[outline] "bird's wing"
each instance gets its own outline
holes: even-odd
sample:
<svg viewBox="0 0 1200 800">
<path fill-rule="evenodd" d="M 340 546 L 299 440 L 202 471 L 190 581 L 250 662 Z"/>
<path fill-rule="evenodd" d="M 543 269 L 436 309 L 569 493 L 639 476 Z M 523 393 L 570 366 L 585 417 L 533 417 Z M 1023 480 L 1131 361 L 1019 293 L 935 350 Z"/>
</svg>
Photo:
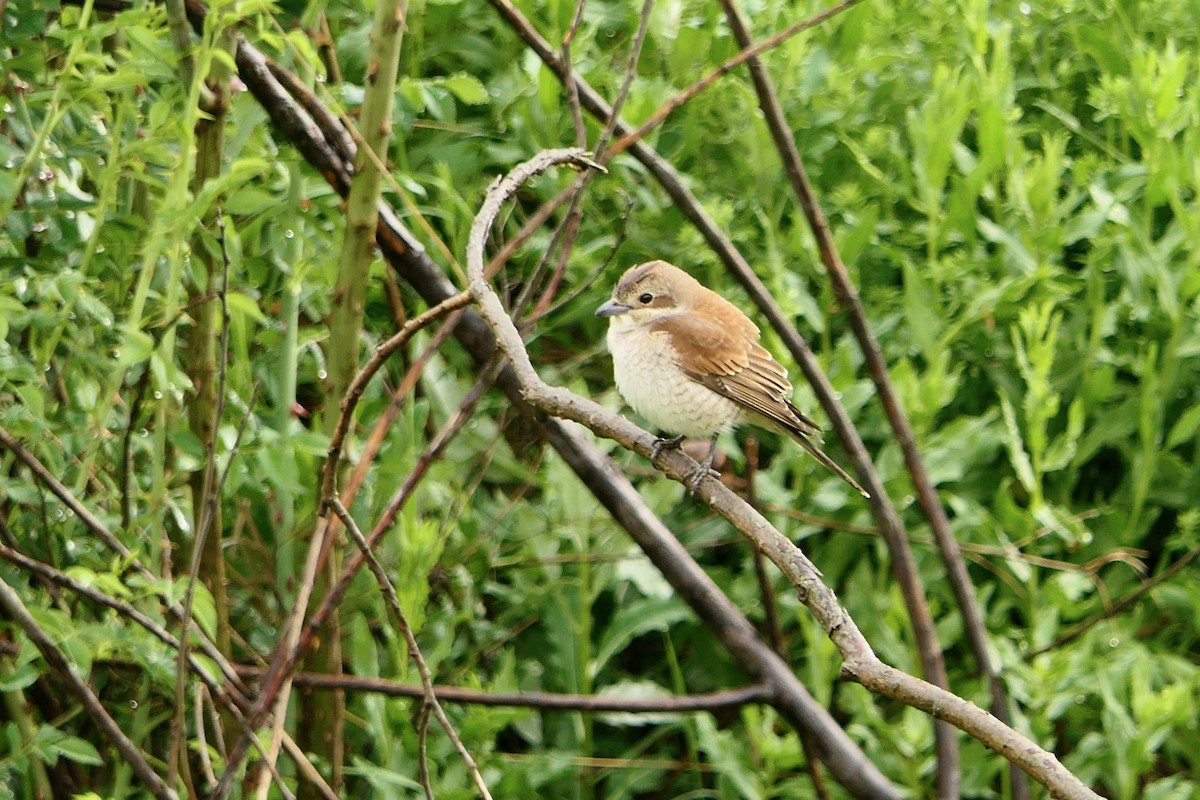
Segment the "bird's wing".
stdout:
<svg viewBox="0 0 1200 800">
<path fill-rule="evenodd" d="M 721 316 L 691 313 L 672 314 L 655 321 L 652 327 L 669 335 L 681 367 L 688 375 L 708 388 L 790 431 L 803 435 L 819 437 L 820 428 L 795 408 L 789 401 L 792 389 L 785 370 L 758 341 L 758 328 L 736 308 L 729 306 Z"/>
</svg>

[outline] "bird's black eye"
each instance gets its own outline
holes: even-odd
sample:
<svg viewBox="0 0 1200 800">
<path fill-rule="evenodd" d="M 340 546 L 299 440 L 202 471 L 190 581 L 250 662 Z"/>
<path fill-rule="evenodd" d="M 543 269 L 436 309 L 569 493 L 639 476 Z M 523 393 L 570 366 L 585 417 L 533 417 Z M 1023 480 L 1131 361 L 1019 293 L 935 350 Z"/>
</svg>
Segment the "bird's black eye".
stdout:
<svg viewBox="0 0 1200 800">
<path fill-rule="evenodd" d="M 652 294 L 647 292 L 640 295 L 638 299 L 640 303 L 644 305 L 648 305 L 654 299 Z"/>
</svg>

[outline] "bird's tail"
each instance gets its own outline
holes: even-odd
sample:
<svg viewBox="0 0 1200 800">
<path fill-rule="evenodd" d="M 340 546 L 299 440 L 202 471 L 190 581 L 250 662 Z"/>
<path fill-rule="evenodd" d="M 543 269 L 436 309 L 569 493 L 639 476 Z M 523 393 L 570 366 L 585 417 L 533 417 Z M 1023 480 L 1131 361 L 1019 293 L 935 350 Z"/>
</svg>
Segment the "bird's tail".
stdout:
<svg viewBox="0 0 1200 800">
<path fill-rule="evenodd" d="M 790 435 L 811 455 L 820 463 L 832 472 L 840 477 L 855 489 L 864 497 L 870 499 L 871 495 L 851 476 L 839 465 L 815 444 L 802 432 L 798 430 L 789 430 Z"/>
</svg>

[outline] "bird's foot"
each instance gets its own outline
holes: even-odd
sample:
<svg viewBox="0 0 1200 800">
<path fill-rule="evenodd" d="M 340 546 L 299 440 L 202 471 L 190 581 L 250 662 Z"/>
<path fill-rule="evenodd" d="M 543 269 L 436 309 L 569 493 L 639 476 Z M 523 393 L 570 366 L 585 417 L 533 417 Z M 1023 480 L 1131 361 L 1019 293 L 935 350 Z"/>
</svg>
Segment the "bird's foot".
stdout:
<svg viewBox="0 0 1200 800">
<path fill-rule="evenodd" d="M 687 484 L 689 488 L 689 495 L 694 496 L 698 490 L 700 485 L 706 477 L 720 478 L 720 473 L 707 464 L 700 464 L 690 477 Z"/>
<path fill-rule="evenodd" d="M 657 438 L 652 447 L 650 456 L 652 461 L 657 460 L 660 454 L 665 450 L 669 450 L 680 449 L 684 436 L 680 435 L 673 438 Z"/>
<path fill-rule="evenodd" d="M 719 473 L 712 468 L 716 453 L 717 437 L 715 434 L 710 442 L 707 454 L 705 458 L 693 473 L 688 482 L 689 490 L 689 494 L 694 497 L 700 485 L 705 478 L 710 476 L 715 477 L 719 477 Z"/>
</svg>

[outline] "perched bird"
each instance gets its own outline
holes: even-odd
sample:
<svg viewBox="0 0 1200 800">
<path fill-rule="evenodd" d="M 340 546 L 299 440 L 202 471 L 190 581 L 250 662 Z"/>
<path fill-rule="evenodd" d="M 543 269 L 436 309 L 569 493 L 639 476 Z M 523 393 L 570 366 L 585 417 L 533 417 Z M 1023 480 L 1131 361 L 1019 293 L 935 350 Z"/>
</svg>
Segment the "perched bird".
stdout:
<svg viewBox="0 0 1200 800">
<path fill-rule="evenodd" d="M 631 407 L 647 420 L 676 439 L 659 439 L 655 446 L 654 456 L 664 447 L 677 447 L 684 437 L 710 438 L 709 454 L 690 483 L 693 492 L 710 472 L 719 434 L 747 423 L 786 433 L 821 463 L 867 497 L 871 496 L 811 440 L 820 438 L 820 429 L 789 401 L 792 390 L 786 371 L 759 342 L 760 330 L 742 311 L 684 271 L 664 261 L 656 260 L 630 268 L 620 279 L 609 301 L 598 308 L 595 315 L 610 318 L 607 342 L 613 358 L 616 387 Z"/>
</svg>

